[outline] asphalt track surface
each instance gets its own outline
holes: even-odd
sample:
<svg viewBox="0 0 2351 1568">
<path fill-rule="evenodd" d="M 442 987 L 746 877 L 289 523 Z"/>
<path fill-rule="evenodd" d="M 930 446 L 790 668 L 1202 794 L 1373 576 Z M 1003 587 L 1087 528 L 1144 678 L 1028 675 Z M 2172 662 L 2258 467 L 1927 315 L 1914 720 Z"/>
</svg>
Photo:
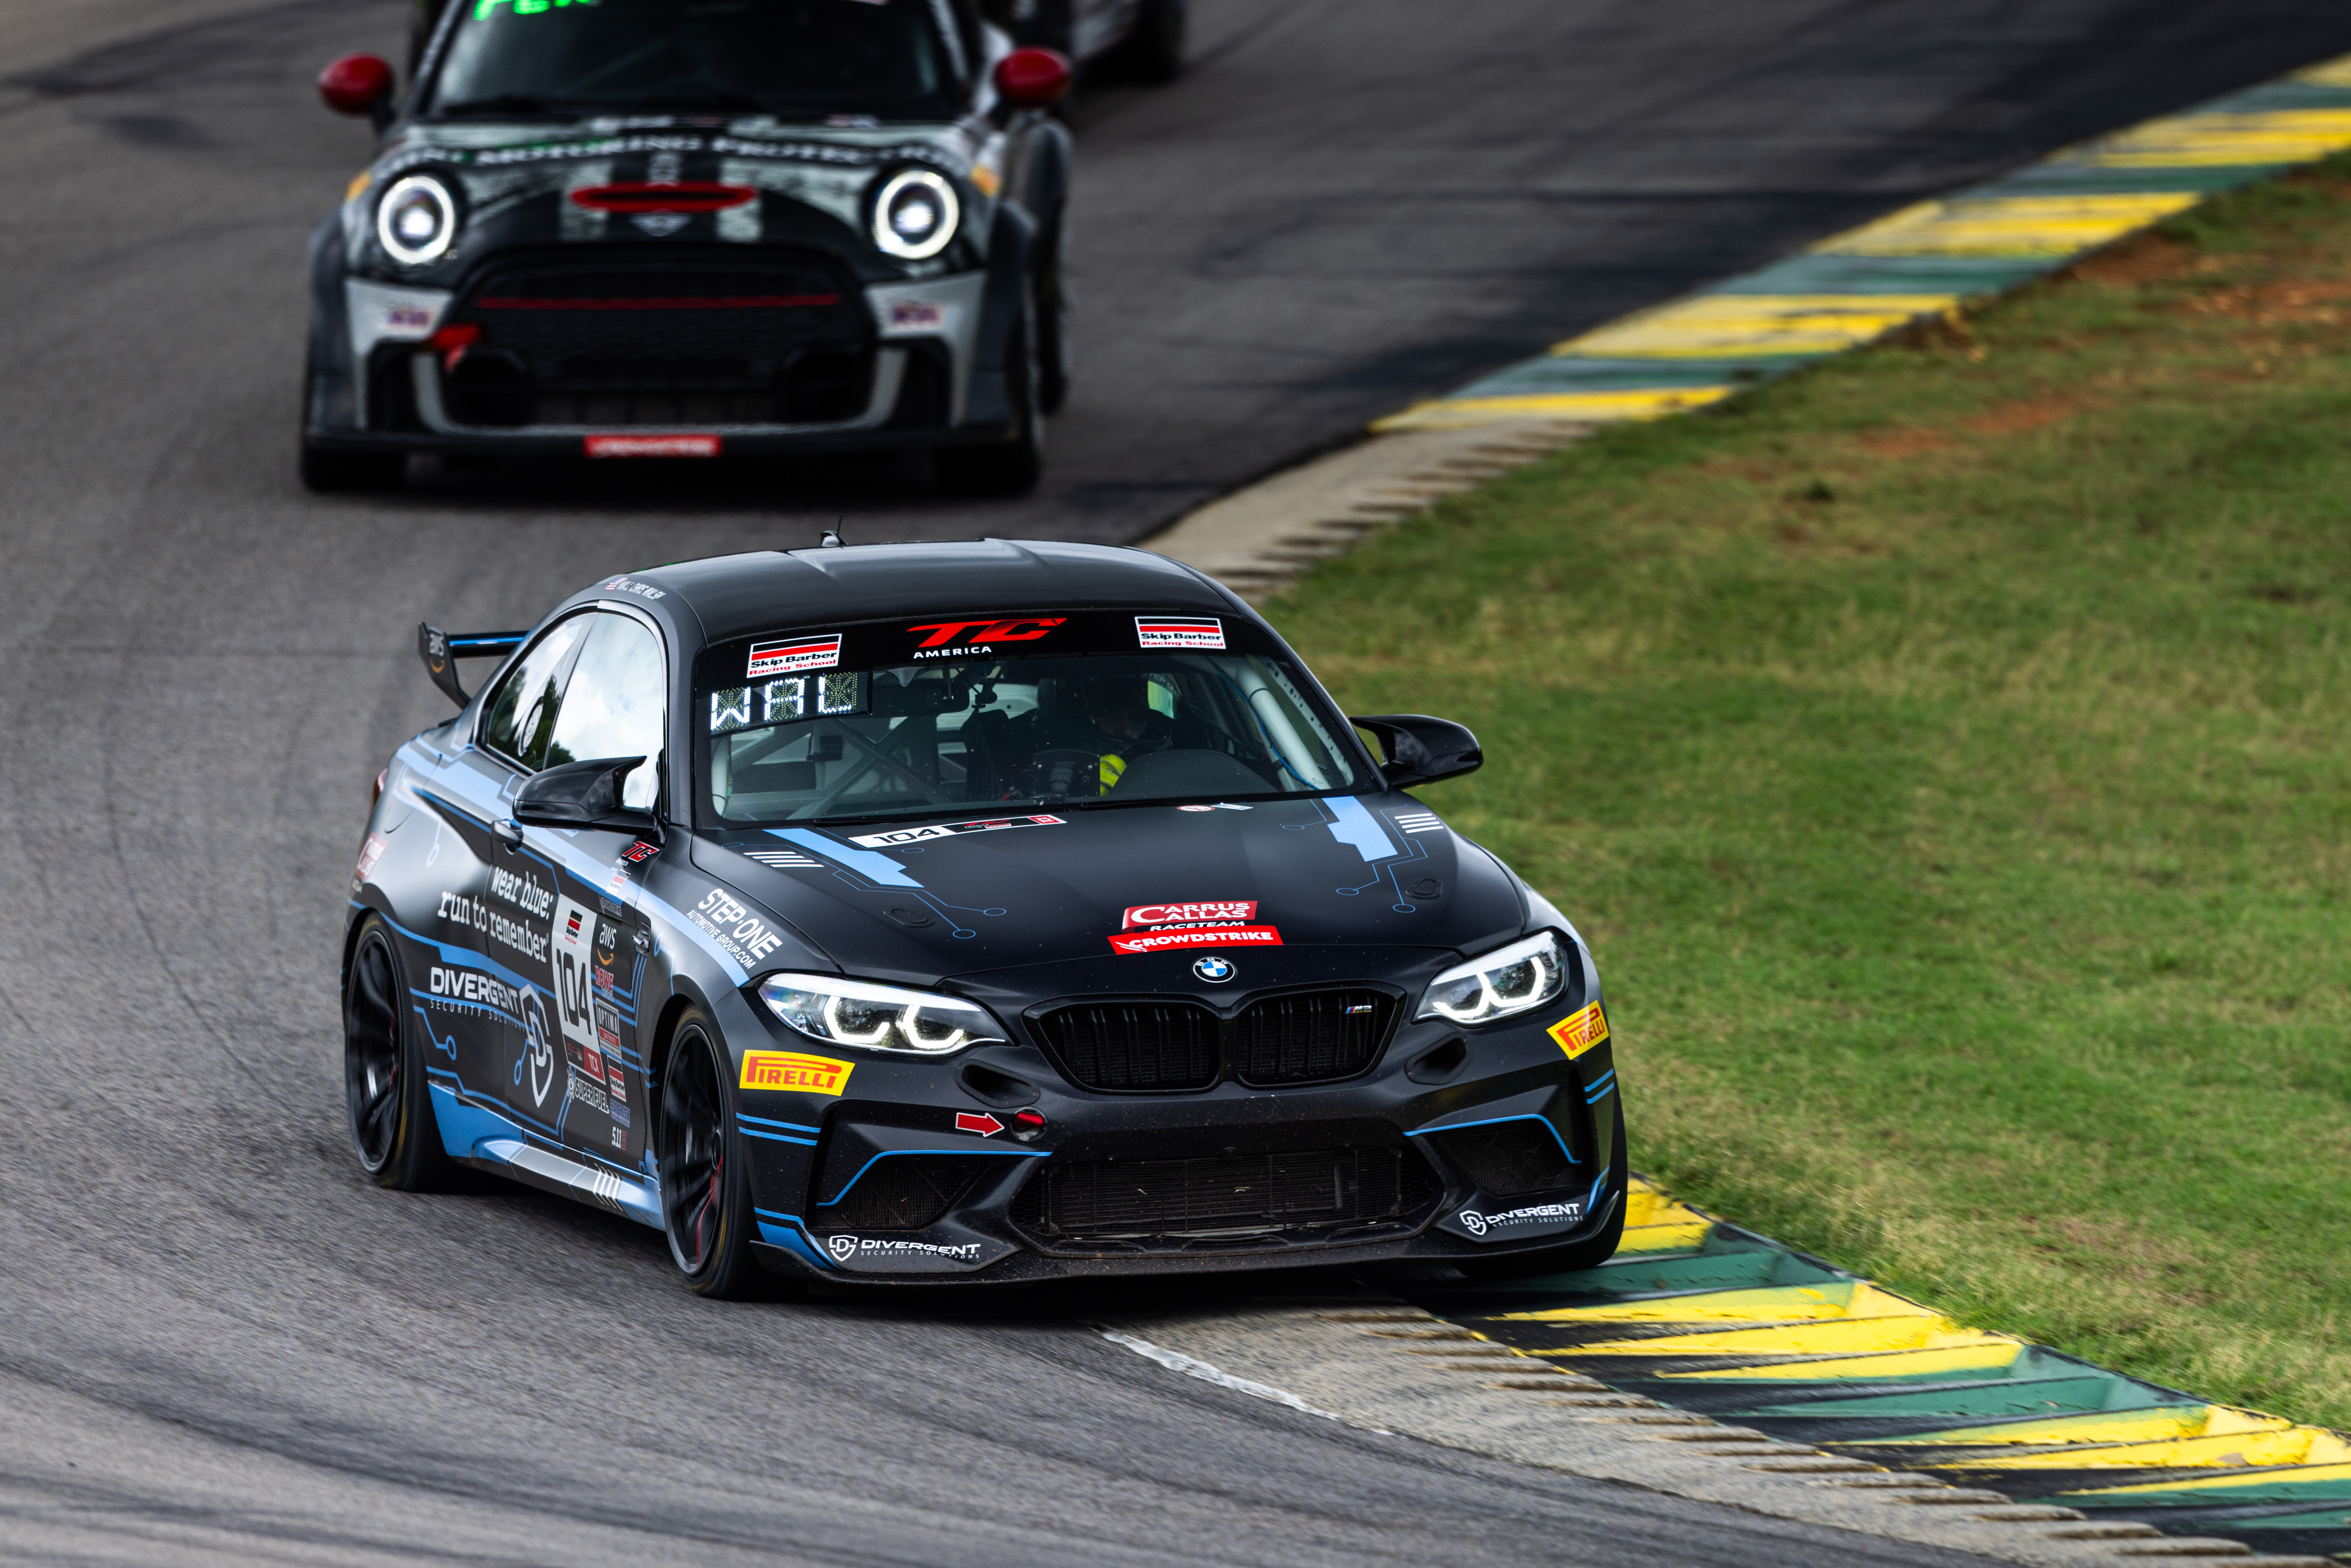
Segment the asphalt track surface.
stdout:
<svg viewBox="0 0 2351 1568">
<path fill-rule="evenodd" d="M 365 156 L 364 133 L 316 108 L 308 78 L 347 47 L 397 47 L 395 5 L 11 0 L 0 21 L 0 840 L 9 871 L 0 931 L 0 1559 L 78 1563 L 799 1561 L 847 1563 L 1937 1563 L 1966 1561 L 1356 1432 L 1173 1375 L 1072 1323 L 1111 1299 L 935 1295 L 724 1307 L 689 1297 L 652 1232 L 514 1187 L 421 1198 L 364 1188 L 344 1148 L 333 969 L 366 783 L 395 743 L 443 711 L 407 650 L 419 616 L 460 628 L 523 624 L 582 580 L 669 558 L 808 541 L 839 513 L 860 538 L 985 531 L 1118 538 L 1452 381 L 1883 209 L 2095 132 L 2351 48 L 2351 11 L 2315 4 L 1481 0 L 1196 0 L 1199 70 L 1175 89 L 1102 94 L 1081 108 L 1083 377 L 1032 503 L 957 508 L 885 473 L 639 469 L 434 481 L 400 498 L 317 500 L 291 476 L 304 233 Z"/>
</svg>

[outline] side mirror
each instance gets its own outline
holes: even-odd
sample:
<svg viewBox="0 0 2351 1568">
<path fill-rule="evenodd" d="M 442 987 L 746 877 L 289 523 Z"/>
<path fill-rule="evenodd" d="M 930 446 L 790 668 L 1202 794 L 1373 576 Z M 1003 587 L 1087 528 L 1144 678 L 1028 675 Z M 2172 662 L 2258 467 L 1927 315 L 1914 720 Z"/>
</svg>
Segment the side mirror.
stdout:
<svg viewBox="0 0 2351 1568">
<path fill-rule="evenodd" d="M 530 825 L 561 828 L 598 828 L 633 832 L 658 842 L 663 839 L 654 813 L 622 805 L 622 786 L 626 775 L 647 761 L 643 758 L 615 758 L 576 761 L 542 770 L 526 782 L 517 793 L 512 814 L 516 821 Z"/>
<path fill-rule="evenodd" d="M 326 67 L 318 78 L 319 90 L 328 108 L 340 114 L 369 118 L 379 131 L 390 124 L 395 83 L 392 67 L 377 56 L 359 54 L 340 57 Z"/>
<path fill-rule="evenodd" d="M 1410 715 L 1351 716 L 1350 723 L 1376 736 L 1386 756 L 1382 773 L 1392 788 L 1402 789 L 1468 774 L 1482 765 L 1482 753 L 1475 735 L 1464 727 L 1435 716 Z"/>
<path fill-rule="evenodd" d="M 1061 100 L 1068 93 L 1073 77 L 1069 60 L 1056 50 L 1040 47 L 1025 47 L 1013 50 L 999 62 L 994 70 L 994 82 L 1000 98 L 1017 109 L 1043 110 Z"/>
</svg>

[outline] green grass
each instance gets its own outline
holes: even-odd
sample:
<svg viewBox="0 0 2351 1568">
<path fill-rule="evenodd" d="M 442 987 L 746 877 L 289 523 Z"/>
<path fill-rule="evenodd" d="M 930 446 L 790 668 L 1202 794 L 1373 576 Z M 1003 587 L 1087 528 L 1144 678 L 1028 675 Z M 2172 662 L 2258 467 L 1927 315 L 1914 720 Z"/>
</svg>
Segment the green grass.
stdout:
<svg viewBox="0 0 2351 1568">
<path fill-rule="evenodd" d="M 1844 359 L 1712 413 L 1615 431 L 1439 509 L 1315 574 L 1269 611 L 1352 711 L 1430 711 L 1470 724 L 1490 758 L 1482 773 L 1423 792 L 1457 826 L 1506 857 L 1581 923 L 1606 980 L 1637 1165 L 1685 1197 L 1952 1312 L 2204 1396 L 2342 1427 L 2351 1416 L 2351 166 L 2241 192 L 1949 329 Z"/>
</svg>

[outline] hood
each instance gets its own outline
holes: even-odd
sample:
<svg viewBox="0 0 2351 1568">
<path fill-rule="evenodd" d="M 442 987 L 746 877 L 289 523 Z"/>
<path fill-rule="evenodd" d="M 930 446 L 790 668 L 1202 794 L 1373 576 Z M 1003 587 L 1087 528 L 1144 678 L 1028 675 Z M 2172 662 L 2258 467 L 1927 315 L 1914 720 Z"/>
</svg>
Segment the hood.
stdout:
<svg viewBox="0 0 2351 1568">
<path fill-rule="evenodd" d="M 465 257 L 516 245 L 660 240 L 812 245 L 882 263 L 863 236 L 867 194 L 880 170 L 914 165 L 930 168 L 956 181 L 967 207 L 964 232 L 985 235 L 1004 138 L 991 128 L 956 125 L 809 126 L 769 118 L 664 117 L 596 118 L 568 123 L 410 123 L 394 133 L 345 211 L 356 244 L 364 238 L 373 194 L 405 173 L 427 170 L 457 184 L 466 214 L 457 250 L 425 274 L 403 275 L 402 281 L 429 284 L 461 270 Z"/>
<path fill-rule="evenodd" d="M 1436 950 L 1475 952 L 1520 934 L 1527 908 L 1511 874 L 1406 795 L 1389 794 L 1234 805 L 1074 810 L 969 820 L 728 832 L 695 841 L 694 862 L 804 933 L 849 973 L 917 985 L 1039 966 L 1152 982 L 1171 957 L 1261 952 L 1281 969 L 1377 960 L 1367 949 L 1398 949 L 1396 963 L 1417 971 Z"/>
</svg>

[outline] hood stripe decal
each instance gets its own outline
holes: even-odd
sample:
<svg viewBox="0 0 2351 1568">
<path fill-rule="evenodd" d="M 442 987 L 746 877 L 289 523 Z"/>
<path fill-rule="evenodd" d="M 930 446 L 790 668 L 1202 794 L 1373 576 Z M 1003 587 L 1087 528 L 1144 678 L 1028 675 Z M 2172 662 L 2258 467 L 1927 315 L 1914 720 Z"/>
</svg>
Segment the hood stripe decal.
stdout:
<svg viewBox="0 0 2351 1568">
<path fill-rule="evenodd" d="M 1327 797 L 1322 801 L 1336 820 L 1327 825 L 1336 841 L 1355 849 L 1364 862 L 1369 862 L 1390 858 L 1398 853 L 1377 819 L 1353 796 Z"/>
<path fill-rule="evenodd" d="M 917 889 L 924 885 L 907 874 L 903 866 L 878 852 L 847 847 L 808 829 L 768 829 L 770 833 L 860 873 L 881 885 Z"/>
</svg>

